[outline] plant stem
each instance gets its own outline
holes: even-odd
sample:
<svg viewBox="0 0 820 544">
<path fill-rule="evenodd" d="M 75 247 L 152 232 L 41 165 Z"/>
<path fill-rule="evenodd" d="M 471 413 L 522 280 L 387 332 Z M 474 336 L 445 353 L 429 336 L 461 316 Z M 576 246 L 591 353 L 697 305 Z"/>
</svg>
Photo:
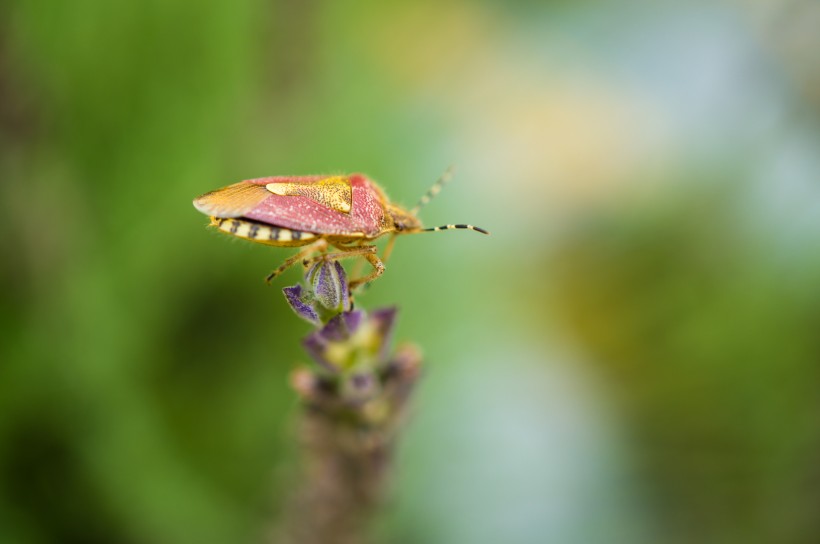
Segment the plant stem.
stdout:
<svg viewBox="0 0 820 544">
<path fill-rule="evenodd" d="M 284 534 L 276 541 L 291 544 L 361 544 L 369 541 L 369 523 L 384 501 L 396 440 L 406 415 L 407 401 L 419 376 L 421 355 L 415 346 L 404 346 L 398 350 L 395 356 L 374 378 L 375 385 L 365 397 L 352 400 L 348 391 L 308 370 L 301 369 L 294 372 L 291 383 L 303 401 L 299 433 L 303 461 L 301 486 L 296 490 L 286 508 Z"/>
</svg>

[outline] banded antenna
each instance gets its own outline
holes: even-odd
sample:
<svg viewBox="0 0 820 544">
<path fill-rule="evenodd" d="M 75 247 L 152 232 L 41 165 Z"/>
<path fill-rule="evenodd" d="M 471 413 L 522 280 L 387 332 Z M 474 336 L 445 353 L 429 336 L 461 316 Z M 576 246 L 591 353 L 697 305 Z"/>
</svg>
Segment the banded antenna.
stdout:
<svg viewBox="0 0 820 544">
<path fill-rule="evenodd" d="M 440 192 L 443 186 L 453 178 L 454 168 L 451 164 L 437 181 L 433 185 L 421 198 L 418 203 L 410 212 L 415 217 L 419 210 L 428 203 Z M 467 224 L 449 224 L 436 227 L 420 229 L 418 232 L 435 232 L 447 230 L 467 229 L 489 235 L 488 231 L 482 228 Z"/>
<path fill-rule="evenodd" d="M 436 232 L 446 230 L 451 230 L 464 229 L 476 231 L 484 234 L 489 235 L 490 233 L 486 230 L 482 228 L 467 224 L 449 224 L 441 226 L 421 229 L 421 231 L 426 232 Z"/>
<path fill-rule="evenodd" d="M 416 206 L 410 210 L 411 215 L 416 216 L 421 208 L 427 204 L 440 192 L 444 185 L 452 179 L 454 172 L 454 166 L 450 165 L 440 177 L 420 199 Z"/>
</svg>

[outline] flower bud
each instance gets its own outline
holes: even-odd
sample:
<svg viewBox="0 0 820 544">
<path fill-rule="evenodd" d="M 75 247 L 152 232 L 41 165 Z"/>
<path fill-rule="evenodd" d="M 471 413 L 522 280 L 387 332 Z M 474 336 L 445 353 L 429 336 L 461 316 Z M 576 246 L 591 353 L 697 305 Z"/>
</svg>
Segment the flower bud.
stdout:
<svg viewBox="0 0 820 544">
<path fill-rule="evenodd" d="M 306 281 L 311 285 L 315 299 L 319 303 L 327 310 L 334 312 L 340 312 L 348 310 L 350 305 L 349 289 L 344 268 L 337 260 L 332 261 L 320 260 L 309 269 L 305 276 Z"/>
</svg>

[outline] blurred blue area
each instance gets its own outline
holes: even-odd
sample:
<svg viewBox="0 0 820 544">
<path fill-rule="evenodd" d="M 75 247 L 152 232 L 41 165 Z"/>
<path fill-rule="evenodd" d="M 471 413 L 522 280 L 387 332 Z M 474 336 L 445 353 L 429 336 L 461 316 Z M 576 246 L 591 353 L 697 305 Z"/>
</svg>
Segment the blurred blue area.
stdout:
<svg viewBox="0 0 820 544">
<path fill-rule="evenodd" d="M 298 341 L 308 330 L 290 313 L 278 289 L 297 280 L 296 270 L 269 289 L 261 279 L 290 253 L 213 235 L 189 201 L 207 190 L 259 176 L 363 171 L 381 183 L 394 200 L 412 205 L 449 163 L 457 164 L 457 177 L 421 215 L 427 226 L 466 221 L 487 228 L 493 237 L 457 232 L 400 238 L 386 273 L 361 300 L 365 306 L 400 305 L 399 337 L 424 347 L 427 370 L 397 460 L 393 497 L 376 531 L 390 542 L 731 543 L 818 542 L 819 345 L 814 325 L 820 312 L 820 129 L 820 5 L 809 0 L 726 2 L 466 2 L 272 2 L 194 3 L 182 0 L 116 4 L 87 0 L 72 3 L 12 1 L 0 7 L 0 199 L 5 236 L 0 242 L 0 542 L 259 542 L 275 524 L 298 463 L 291 422 L 298 409 L 286 375 L 303 356 Z"/>
</svg>

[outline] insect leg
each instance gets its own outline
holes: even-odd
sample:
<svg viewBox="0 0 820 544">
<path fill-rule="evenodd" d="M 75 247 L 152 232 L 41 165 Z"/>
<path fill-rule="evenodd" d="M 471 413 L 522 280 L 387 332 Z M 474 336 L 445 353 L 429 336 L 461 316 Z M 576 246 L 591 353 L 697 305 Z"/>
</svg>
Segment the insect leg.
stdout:
<svg viewBox="0 0 820 544">
<path fill-rule="evenodd" d="M 376 254 L 378 248 L 374 245 L 366 245 L 350 247 L 333 244 L 340 251 L 336 253 L 329 253 L 306 260 L 304 264 L 308 266 L 313 263 L 324 259 L 329 260 L 335 260 L 358 256 L 362 256 L 373 266 L 374 270 L 372 273 L 364 277 L 349 281 L 349 287 L 351 290 L 364 284 L 368 283 L 384 273 L 385 267 L 381 260 Z"/>
<path fill-rule="evenodd" d="M 303 260 L 303 264 L 306 268 L 317 262 L 322 260 L 331 261 L 346 258 L 376 253 L 377 249 L 376 246 L 372 245 L 349 247 L 341 246 L 334 244 L 332 245 L 341 251 L 334 253 L 329 253 Z"/>
<path fill-rule="evenodd" d="M 354 264 L 350 273 L 350 276 L 353 277 L 360 276 L 362 268 L 365 262 L 361 260 L 357 260 L 355 264 Z M 364 240 L 357 241 L 358 247 L 365 244 Z M 345 247 L 334 246 L 344 250 Z"/>
<path fill-rule="evenodd" d="M 373 266 L 374 270 L 372 273 L 366 276 L 349 282 L 349 287 L 351 291 L 358 287 L 363 286 L 374 280 L 383 274 L 385 270 L 385 267 L 382 261 L 375 252 L 363 255 L 372 266 Z"/>
<path fill-rule="evenodd" d="M 410 210 L 410 214 L 414 216 L 418 214 L 419 210 L 427 204 L 441 191 L 442 187 L 452 179 L 454 168 L 451 164 L 448 168 L 436 182 L 421 198 L 416 206 Z"/>
<path fill-rule="evenodd" d="M 393 250 L 397 234 L 393 234 L 389 239 L 385 246 L 381 259 L 382 264 L 386 266 L 386 264 Z M 360 275 L 362 267 L 366 261 L 360 261 L 356 262 L 351 272 L 351 277 L 355 277 Z"/>
<path fill-rule="evenodd" d="M 323 237 L 314 243 L 305 247 L 288 259 L 281 265 L 267 276 L 265 280 L 268 284 L 279 275 L 299 261 L 318 251 L 320 252 L 326 250 L 328 246 L 327 242 Z"/>
<path fill-rule="evenodd" d="M 355 264 L 354 264 L 350 273 L 350 276 L 353 277 L 360 275 L 364 264 L 365 264 L 365 261 L 359 260 L 357 260 Z"/>
<path fill-rule="evenodd" d="M 398 234 L 392 234 L 385 247 L 381 261 L 382 260 L 385 264 L 390 256 L 394 247 L 395 241 Z"/>
</svg>

